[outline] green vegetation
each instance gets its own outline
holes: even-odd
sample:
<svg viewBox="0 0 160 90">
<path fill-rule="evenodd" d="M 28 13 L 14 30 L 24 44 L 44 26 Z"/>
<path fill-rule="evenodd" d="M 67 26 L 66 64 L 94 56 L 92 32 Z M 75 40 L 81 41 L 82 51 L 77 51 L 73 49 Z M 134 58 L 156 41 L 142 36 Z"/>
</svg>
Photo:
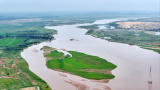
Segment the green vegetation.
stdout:
<svg viewBox="0 0 160 90">
<path fill-rule="evenodd" d="M 64 54 L 60 52 L 59 53 L 56 49 L 55 51 L 53 51 L 49 54 L 45 55 L 45 57 L 53 57 L 54 59 L 58 59 L 63 57 Z"/>
<path fill-rule="evenodd" d="M 51 90 L 49 86 L 41 79 L 36 75 L 29 70 L 27 62 L 22 58 L 21 59 L 20 52 L 20 51 L 15 50 L 12 50 L 8 51 L 4 51 L 1 53 L 0 54 L 0 83 L 1 83 L 0 85 L 0 89 L 8 89 L 12 90 L 15 89 L 19 90 L 21 88 L 28 87 L 32 87 L 39 86 L 41 90 Z"/>
<path fill-rule="evenodd" d="M 70 41 L 73 41 L 75 39 L 70 39 Z"/>
<path fill-rule="evenodd" d="M 21 50 L 36 43 L 39 43 L 44 41 L 53 39 L 53 37 L 52 35 L 58 33 L 54 30 L 51 30 L 44 28 L 45 24 L 40 22 L 43 22 L 41 21 L 34 22 L 36 21 L 24 22 L 18 21 L 14 22 L 6 20 L 7 21 L 0 21 L 0 89 L 8 89 L 12 90 L 14 89 L 18 90 L 22 88 L 29 87 L 36 87 L 36 86 L 40 87 L 41 90 L 51 90 L 47 83 L 40 78 L 29 70 L 27 62 L 20 56 Z"/>
<path fill-rule="evenodd" d="M 31 13 L 33 14 L 25 13 L 17 13 L 19 14 L 13 13 L 1 13 L 0 16 L 0 89 L 17 90 L 27 87 L 34 87 L 38 86 L 42 90 L 51 90 L 49 86 L 42 80 L 28 69 L 28 65 L 25 61 L 20 55 L 21 50 L 30 46 L 34 44 L 42 42 L 47 40 L 51 40 L 53 37 L 52 35 L 57 33 L 56 30 L 50 30 L 43 27 L 47 26 L 51 26 L 81 23 L 89 23 L 93 22 L 98 19 L 106 19 L 128 17 L 134 17 L 134 16 L 138 17 L 142 17 L 143 15 L 138 16 L 137 14 L 131 15 L 124 15 L 124 13 L 117 13 L 119 14 L 111 13 L 100 13 L 100 11 L 97 15 L 97 13 L 85 13 L 83 14 L 79 13 L 73 14 L 75 13 L 67 13 L 69 14 L 61 13 Z M 83 72 L 79 75 L 90 78 L 96 77 L 95 78 L 100 80 L 99 75 L 102 79 L 102 77 L 106 78 L 113 78 L 113 76 L 107 73 L 103 74 L 95 72 L 88 72 L 85 70 L 80 70 L 77 68 L 80 72 L 78 73 Z M 63 59 L 67 59 L 71 56 L 66 55 L 68 56 L 63 57 Z M 60 55 L 58 56 L 62 58 L 62 54 L 58 54 Z M 49 47 L 48 50 L 52 50 Z M 74 69 L 73 72 L 75 72 Z"/>
<path fill-rule="evenodd" d="M 87 26 L 80 26 L 77 28 L 83 28 L 91 30 L 93 29 L 97 29 L 99 28 L 95 25 L 89 25 Z"/>
<path fill-rule="evenodd" d="M 159 47 L 160 43 L 160 35 L 158 35 L 148 34 L 143 31 L 137 30 L 126 30 L 122 29 L 116 30 L 118 29 L 112 30 L 99 30 L 91 28 L 90 28 L 91 26 L 95 27 L 96 26 L 92 25 L 87 28 L 89 30 L 85 33 L 91 35 L 95 37 L 98 37 L 104 39 L 104 37 L 110 37 L 110 39 L 106 39 L 109 41 L 123 43 L 129 44 L 131 45 L 143 45 L 143 47 L 141 46 L 141 48 L 152 50 L 156 52 L 160 53 L 160 48 L 159 50 L 160 46 Z M 110 23 L 111 25 L 116 27 L 116 23 Z M 150 47 L 145 47 L 148 46 Z M 82 25 L 81 27 L 83 27 Z M 84 27 L 85 29 L 85 26 Z"/>
<path fill-rule="evenodd" d="M 42 31 L 38 29 L 36 30 L 31 30 L 21 31 L 17 31 L 14 33 L 15 32 L 9 33 L 7 33 L 3 34 L 3 35 L 0 40 L 0 44 L 1 50 L 22 50 L 27 47 L 35 43 L 39 43 L 46 40 L 52 40 L 53 38 L 52 34 L 57 33 L 53 30 L 55 32 L 43 31 L 42 33 Z"/>
<path fill-rule="evenodd" d="M 6 38 L 4 39 L 0 39 L 0 46 L 11 46 L 11 47 L 19 44 L 23 42 L 24 42 L 25 39 L 20 39 L 10 38 Z"/>
<path fill-rule="evenodd" d="M 115 42 L 126 43 L 132 45 L 150 45 L 151 47 L 147 49 L 155 51 L 159 53 L 159 49 L 155 50 L 157 49 L 151 48 L 154 47 L 158 48 L 157 44 L 158 46 L 160 42 L 160 36 L 156 35 L 153 35 L 145 33 L 142 31 L 106 31 L 104 32 L 96 33 L 97 36 L 102 38 L 103 37 L 108 36 L 112 38 L 113 39 L 108 40 L 111 41 Z M 99 34 L 102 33 L 104 34 Z"/>
<path fill-rule="evenodd" d="M 88 30 L 86 33 L 86 34 L 90 34 L 94 32 L 94 30 Z"/>
<path fill-rule="evenodd" d="M 34 81 L 35 79 L 35 84 L 36 82 L 39 87 L 40 85 L 40 89 L 45 90 L 51 90 L 49 86 L 47 85 L 45 81 L 44 81 L 39 77 L 32 72 L 28 69 L 28 65 L 27 62 L 23 61 L 19 62 L 17 65 L 22 71 L 23 69 L 23 72 L 27 73 Z M 29 82 L 31 82 L 30 80 Z M 31 86 L 33 86 L 32 84 Z M 34 84 L 34 86 L 35 86 L 35 85 Z"/>
<path fill-rule="evenodd" d="M 118 28 L 118 24 L 115 22 L 109 23 L 110 26 L 115 26 L 113 27 Z"/>
<path fill-rule="evenodd" d="M 94 32 L 95 29 L 97 29 L 99 28 L 95 25 L 89 25 L 87 26 L 80 26 L 77 28 L 84 28 L 88 30 L 86 33 L 86 34 L 90 34 Z"/>
<path fill-rule="evenodd" d="M 63 58 L 63 53 L 59 52 L 58 53 L 55 49 L 55 51 L 51 51 L 51 53 L 44 56 L 47 57 L 52 58 L 51 60 L 47 61 L 47 64 L 46 64 L 48 68 L 56 69 L 60 69 L 64 71 L 64 72 L 68 72 L 76 75 L 81 76 L 85 78 L 92 79 L 98 79 L 96 80 L 105 79 L 111 79 L 115 77 L 110 73 L 108 73 L 106 72 L 112 70 L 116 68 L 116 65 L 111 64 L 113 63 L 108 62 L 104 59 L 100 58 L 96 56 L 93 56 L 78 52 L 72 51 L 67 51 L 72 54 L 72 55 L 71 59 L 69 55 L 68 55 L 64 57 Z"/>
<path fill-rule="evenodd" d="M 40 15 L 40 14 L 14 14 L 14 18 L 12 15 L 6 14 L 5 15 L 1 14 L 0 17 L 0 73 L 0 89 L 18 89 L 26 87 L 33 87 L 38 86 L 42 90 L 50 90 L 50 87 L 42 80 L 36 75 L 31 72 L 28 68 L 28 65 L 26 61 L 25 63 L 25 60 L 21 58 L 20 54 L 21 50 L 30 46 L 34 44 L 53 39 L 52 35 L 58 33 L 54 30 L 50 30 L 43 27 L 50 25 L 59 25 L 70 24 L 81 23 L 92 22 L 97 19 L 93 18 L 94 19 L 88 19 L 88 17 L 82 18 L 80 20 L 81 15 L 74 17 L 72 17 L 76 15 L 63 16 L 65 15 L 56 14 L 52 15 L 51 13 L 50 15 L 44 14 Z"/>
<path fill-rule="evenodd" d="M 160 49 L 156 48 L 160 46 L 158 45 L 157 44 L 157 47 L 156 46 L 155 48 L 155 45 L 137 45 L 140 46 L 142 48 L 155 51 L 156 52 L 160 54 Z"/>
</svg>

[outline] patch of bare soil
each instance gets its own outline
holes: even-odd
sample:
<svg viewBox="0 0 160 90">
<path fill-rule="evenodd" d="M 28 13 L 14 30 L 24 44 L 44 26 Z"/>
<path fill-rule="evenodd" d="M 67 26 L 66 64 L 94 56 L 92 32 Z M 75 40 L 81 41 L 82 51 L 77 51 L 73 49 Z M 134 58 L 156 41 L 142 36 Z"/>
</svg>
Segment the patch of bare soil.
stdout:
<svg viewBox="0 0 160 90">
<path fill-rule="evenodd" d="M 156 29 L 160 28 L 160 23 L 158 22 L 118 22 L 116 23 L 120 25 L 117 27 L 121 28 L 132 29 L 139 29 L 143 30 L 152 29 Z"/>
<path fill-rule="evenodd" d="M 12 64 L 12 69 L 15 65 L 16 67 L 16 64 Z"/>
<path fill-rule="evenodd" d="M 54 50 L 58 50 L 55 48 L 53 48 L 45 46 L 40 50 L 43 50 L 45 52 L 49 52 Z"/>
<path fill-rule="evenodd" d="M 28 88 L 23 88 L 19 90 L 38 90 L 34 87 L 26 87 Z"/>
<path fill-rule="evenodd" d="M 93 82 L 104 83 L 108 83 L 109 81 L 109 79 L 102 79 L 100 80 L 90 80 Z"/>
<path fill-rule="evenodd" d="M 0 64 L 4 64 L 4 63 L 0 58 Z"/>
<path fill-rule="evenodd" d="M 0 57 L 1 61 L 5 63 L 9 63 L 13 60 L 8 58 L 2 57 Z"/>
<path fill-rule="evenodd" d="M 110 70 L 106 69 L 82 69 L 82 71 L 92 72 L 96 72 L 106 74 L 112 74 Z"/>
<path fill-rule="evenodd" d="M 68 79 L 70 80 L 63 80 L 66 82 L 71 84 L 77 88 L 77 90 L 88 90 L 89 88 L 89 86 L 82 84 L 78 82 L 76 82 L 72 80 Z"/>
<path fill-rule="evenodd" d="M 80 80 L 82 81 L 86 81 L 88 80 L 82 79 Z"/>
<path fill-rule="evenodd" d="M 41 21 L 41 18 L 33 18 L 29 19 L 17 19 L 8 21 L 4 21 L 0 22 L 0 24 L 10 24 L 18 22 L 30 22 L 37 21 Z"/>
<path fill-rule="evenodd" d="M 31 81 L 32 85 L 37 85 L 37 83 L 36 82 L 32 82 Z"/>
<path fill-rule="evenodd" d="M 39 51 L 35 49 L 31 50 L 34 52 L 38 52 Z"/>
<path fill-rule="evenodd" d="M 92 90 L 100 90 L 102 89 L 95 88 Z"/>
<path fill-rule="evenodd" d="M 62 73 L 58 73 L 60 76 L 67 77 L 67 75 Z"/>
<path fill-rule="evenodd" d="M 48 57 L 44 59 L 46 59 L 46 62 L 52 59 L 53 59 L 55 58 Z"/>
<path fill-rule="evenodd" d="M 110 87 L 106 86 L 102 87 L 105 89 L 103 90 L 112 90 Z"/>
<path fill-rule="evenodd" d="M 145 33 L 150 34 L 155 34 L 155 32 L 153 31 L 144 31 Z"/>
<path fill-rule="evenodd" d="M 1 74 L 5 74 L 5 72 L 1 72 Z"/>
<path fill-rule="evenodd" d="M 20 57 L 15 57 L 13 63 L 13 64 L 17 64 L 19 61 Z"/>
<path fill-rule="evenodd" d="M 8 76 L 1 76 L 0 78 L 11 78 Z"/>
</svg>

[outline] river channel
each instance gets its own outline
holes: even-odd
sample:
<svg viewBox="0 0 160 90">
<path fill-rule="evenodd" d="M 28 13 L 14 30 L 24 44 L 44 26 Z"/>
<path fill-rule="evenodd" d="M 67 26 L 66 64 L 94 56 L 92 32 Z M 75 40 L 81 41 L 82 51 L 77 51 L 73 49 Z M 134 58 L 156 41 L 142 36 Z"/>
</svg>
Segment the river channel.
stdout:
<svg viewBox="0 0 160 90">
<path fill-rule="evenodd" d="M 58 26 L 47 26 L 44 28 L 50 29 L 54 29 L 58 31 L 58 34 L 53 36 L 57 39 L 50 42 L 45 42 L 35 45 L 29 47 L 21 52 L 21 56 L 26 60 L 29 65 L 29 69 L 34 73 L 40 77 L 49 84 L 50 87 L 54 90 L 76 90 L 76 87 L 65 81 L 68 80 L 72 80 L 86 85 L 89 86 L 89 90 L 92 90 L 96 88 L 103 90 L 104 86 L 108 86 L 113 90 L 160 90 L 160 54 L 157 53 L 153 51 L 140 48 L 137 46 L 133 46 L 126 44 L 119 43 L 113 42 L 109 42 L 109 41 L 93 37 L 89 35 L 84 35 L 87 31 L 86 29 L 76 28 L 79 26 L 86 25 L 99 24 L 103 24 L 115 21 L 124 20 L 122 19 L 107 19 L 103 20 L 98 20 L 93 23 L 81 24 L 68 25 Z M 118 66 L 117 67 L 116 69 L 112 70 L 112 74 L 115 75 L 115 78 L 110 80 L 109 83 L 102 83 L 94 82 L 90 80 L 86 79 L 84 81 L 82 77 L 81 77 L 65 73 L 62 73 L 68 76 L 64 77 L 59 74 L 60 72 L 52 70 L 46 67 L 46 64 L 45 59 L 43 55 L 43 51 L 40 50 L 43 46 L 49 46 L 54 48 L 82 52 L 91 55 L 98 56 L 105 59 L 110 62 Z M 152 81 L 153 81 L 152 85 L 148 85 L 149 75 L 149 71 L 150 65 L 152 68 Z M 72 39 L 76 39 L 72 41 L 69 40 Z M 35 50 L 39 50 L 38 51 L 35 52 Z"/>
</svg>

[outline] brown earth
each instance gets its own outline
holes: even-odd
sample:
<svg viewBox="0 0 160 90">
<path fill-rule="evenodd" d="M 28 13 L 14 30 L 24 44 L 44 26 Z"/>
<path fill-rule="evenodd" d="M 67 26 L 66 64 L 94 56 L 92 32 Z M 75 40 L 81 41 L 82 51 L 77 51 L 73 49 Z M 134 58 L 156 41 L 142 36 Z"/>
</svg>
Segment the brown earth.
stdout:
<svg viewBox="0 0 160 90">
<path fill-rule="evenodd" d="M 76 82 L 72 80 L 68 79 L 70 80 L 63 80 L 66 82 L 71 84 L 77 88 L 77 90 L 88 90 L 89 88 L 89 86 L 82 84 L 78 82 Z"/>
<path fill-rule="evenodd" d="M 119 28 L 132 29 L 138 29 L 143 30 L 152 29 L 156 29 L 160 28 L 160 23 L 158 22 L 118 22 L 116 23 L 120 25 L 118 26 Z"/>
<path fill-rule="evenodd" d="M 62 73 L 58 73 L 60 76 L 66 77 L 68 76 Z"/>
<path fill-rule="evenodd" d="M 81 71 L 94 72 L 96 72 L 106 74 L 112 74 L 110 70 L 106 69 L 82 69 Z"/>
<path fill-rule="evenodd" d="M 19 90 L 38 90 L 34 87 L 26 87 L 28 88 L 23 88 Z"/>
</svg>

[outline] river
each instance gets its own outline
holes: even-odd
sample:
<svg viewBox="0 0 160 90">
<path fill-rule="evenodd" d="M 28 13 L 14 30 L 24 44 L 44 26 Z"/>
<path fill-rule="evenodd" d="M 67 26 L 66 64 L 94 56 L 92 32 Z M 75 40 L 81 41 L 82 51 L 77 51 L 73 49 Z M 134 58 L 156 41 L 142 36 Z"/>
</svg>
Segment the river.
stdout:
<svg viewBox="0 0 160 90">
<path fill-rule="evenodd" d="M 77 28 L 78 26 L 85 25 L 98 24 L 102 24 L 125 19 L 107 19 L 103 20 L 98 20 L 93 23 L 83 24 L 66 25 L 60 26 L 46 26 L 45 28 L 58 30 L 58 35 L 53 36 L 57 39 L 50 42 L 45 42 L 29 47 L 21 52 L 21 56 L 26 60 L 29 65 L 29 69 L 48 83 L 50 87 L 54 90 L 76 90 L 76 87 L 70 84 L 71 83 L 66 83 L 65 80 L 72 80 L 86 85 L 90 87 L 89 89 L 92 90 L 95 88 L 104 89 L 103 87 L 105 86 L 109 86 L 112 90 L 150 90 L 149 88 L 153 88 L 151 90 L 160 90 L 160 54 L 157 53 L 150 50 L 143 49 L 138 47 L 139 46 L 131 46 L 127 44 L 118 43 L 114 42 L 109 42 L 105 40 L 93 37 L 89 35 L 84 34 L 88 31 L 85 29 Z M 58 74 L 61 73 L 47 68 L 45 64 L 46 64 L 45 59 L 43 55 L 43 51 L 39 50 L 44 46 L 49 46 L 54 48 L 61 49 L 76 51 L 85 53 L 91 55 L 98 56 L 105 59 L 110 62 L 118 66 L 117 67 L 116 69 L 112 70 L 112 72 L 115 76 L 115 78 L 110 80 L 109 83 L 105 83 L 91 82 L 93 81 L 87 79 L 83 80 L 82 79 L 81 77 L 65 73 L 64 73 L 68 77 L 64 77 Z M 150 65 L 152 68 L 152 80 L 153 82 L 151 86 L 149 87 L 148 83 L 149 77 L 149 69 Z M 74 41 L 70 41 L 70 39 L 75 39 Z M 38 49 L 38 52 L 33 51 Z"/>
</svg>

